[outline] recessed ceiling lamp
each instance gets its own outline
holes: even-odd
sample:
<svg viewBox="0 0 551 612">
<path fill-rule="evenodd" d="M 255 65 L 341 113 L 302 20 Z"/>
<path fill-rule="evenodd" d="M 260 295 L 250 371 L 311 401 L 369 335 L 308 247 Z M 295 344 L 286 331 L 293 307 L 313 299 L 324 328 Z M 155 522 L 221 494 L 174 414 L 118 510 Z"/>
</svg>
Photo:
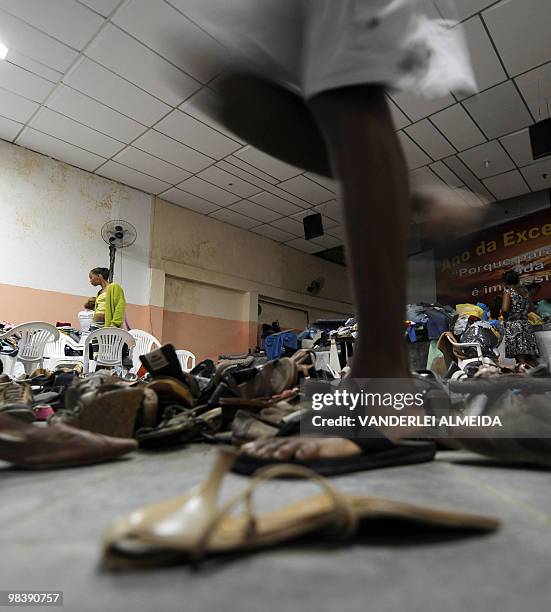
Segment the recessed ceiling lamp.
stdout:
<svg viewBox="0 0 551 612">
<path fill-rule="evenodd" d="M 6 57 L 9 49 L 5 45 L 0 42 L 0 60 L 4 60 Z"/>
</svg>

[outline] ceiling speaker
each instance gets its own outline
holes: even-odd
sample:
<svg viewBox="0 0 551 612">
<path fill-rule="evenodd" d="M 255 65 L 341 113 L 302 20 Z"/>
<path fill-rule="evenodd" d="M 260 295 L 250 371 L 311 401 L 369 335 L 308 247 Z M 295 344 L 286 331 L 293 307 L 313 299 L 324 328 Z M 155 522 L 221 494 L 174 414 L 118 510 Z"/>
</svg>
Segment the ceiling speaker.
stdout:
<svg viewBox="0 0 551 612">
<path fill-rule="evenodd" d="M 529 127 L 529 132 L 533 158 L 538 159 L 551 155 L 551 119 L 546 119 L 535 124 Z"/>
<path fill-rule="evenodd" d="M 317 237 L 322 236 L 324 233 L 322 218 L 321 212 L 315 214 L 309 215 L 303 218 L 304 234 L 306 240 L 310 240 Z"/>
</svg>

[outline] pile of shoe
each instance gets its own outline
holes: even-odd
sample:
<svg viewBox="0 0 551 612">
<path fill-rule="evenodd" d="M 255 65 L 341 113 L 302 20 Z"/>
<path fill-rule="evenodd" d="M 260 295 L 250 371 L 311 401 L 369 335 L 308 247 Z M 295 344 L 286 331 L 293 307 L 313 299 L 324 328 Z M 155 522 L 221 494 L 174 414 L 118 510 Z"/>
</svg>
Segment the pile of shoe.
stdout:
<svg viewBox="0 0 551 612">
<path fill-rule="evenodd" d="M 262 435 L 274 435 L 294 416 L 301 413 L 300 397 L 297 386 L 300 378 L 315 374 L 315 357 L 311 351 L 299 350 L 290 358 L 284 357 L 257 366 L 253 356 L 241 356 L 236 359 L 223 359 L 216 364 L 211 360 L 202 361 L 190 373 L 182 371 L 171 344 L 141 357 L 148 374 L 143 379 L 128 381 L 104 372 L 98 372 L 84 378 L 77 378 L 65 393 L 63 404 L 50 419 L 51 424 L 62 423 L 96 433 L 123 438 L 135 438 L 143 449 L 176 445 L 194 441 L 223 442 L 241 444 Z"/>
</svg>

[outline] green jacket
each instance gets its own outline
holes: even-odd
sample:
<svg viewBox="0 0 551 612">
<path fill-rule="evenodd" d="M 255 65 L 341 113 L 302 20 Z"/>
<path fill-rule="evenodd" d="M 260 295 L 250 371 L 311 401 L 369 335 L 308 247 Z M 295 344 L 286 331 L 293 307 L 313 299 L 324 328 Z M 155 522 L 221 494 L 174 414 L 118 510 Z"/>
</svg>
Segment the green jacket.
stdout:
<svg viewBox="0 0 551 612">
<path fill-rule="evenodd" d="M 122 328 L 125 318 L 126 302 L 123 289 L 119 284 L 113 283 L 107 288 L 106 295 L 106 299 L 105 303 L 106 307 L 105 312 L 105 327 L 113 327 Z"/>
</svg>

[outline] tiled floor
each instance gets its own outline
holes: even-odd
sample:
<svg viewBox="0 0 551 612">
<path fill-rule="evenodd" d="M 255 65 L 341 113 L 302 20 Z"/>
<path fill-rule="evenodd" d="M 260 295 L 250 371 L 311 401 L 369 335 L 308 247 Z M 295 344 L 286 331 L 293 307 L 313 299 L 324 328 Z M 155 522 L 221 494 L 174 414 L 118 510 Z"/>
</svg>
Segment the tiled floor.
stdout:
<svg viewBox="0 0 551 612">
<path fill-rule="evenodd" d="M 139 453 L 129 459 L 92 467 L 32 473 L 14 470 L 0 463 L 0 589 L 64 590 L 65 611 L 154 612 L 188 611 L 261 612 L 281 611 L 316 612 L 332 611 L 421 612 L 476 611 L 485 612 L 548 612 L 551 608 L 551 499 L 549 471 L 503 468 L 468 453 L 442 452 L 433 463 L 375 471 L 333 479 L 342 490 L 500 516 L 504 525 L 498 533 L 482 536 L 460 537 L 414 529 L 386 529 L 373 525 L 352 542 L 340 543 L 321 536 L 315 540 L 204 566 L 197 572 L 185 566 L 121 573 L 106 573 L 100 566 L 101 535 L 115 516 L 146 503 L 179 494 L 204 477 L 212 460 L 214 448 L 197 444 L 187 448 L 155 454 Z M 308 484 L 281 481 L 267 484 L 259 497 L 261 509 L 311 493 Z M 223 491 L 224 496 L 245 483 L 243 478 L 231 476 Z"/>
</svg>

